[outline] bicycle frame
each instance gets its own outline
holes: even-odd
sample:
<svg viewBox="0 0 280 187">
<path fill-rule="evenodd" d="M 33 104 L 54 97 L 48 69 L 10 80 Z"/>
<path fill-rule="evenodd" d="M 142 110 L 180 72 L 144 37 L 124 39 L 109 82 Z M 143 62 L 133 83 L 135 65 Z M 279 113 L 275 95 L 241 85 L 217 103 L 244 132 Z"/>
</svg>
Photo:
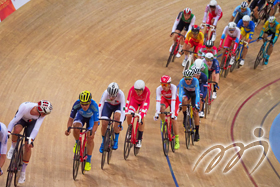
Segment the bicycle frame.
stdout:
<svg viewBox="0 0 280 187">
<path fill-rule="evenodd" d="M 173 126 L 171 116 L 173 113 L 171 112 L 160 112 L 157 114 L 164 114 L 165 116 L 165 121 L 167 125 L 168 129 L 167 128 L 168 132 L 167 130 L 168 134 L 168 138 L 170 142 L 176 137 L 174 135 L 173 137 L 171 133 Z M 168 117 L 169 119 L 169 124 L 168 121 Z M 165 132 L 165 129 L 164 130 Z"/>
<path fill-rule="evenodd" d="M 236 56 L 235 57 L 235 61 L 233 65 L 231 65 L 231 67 L 230 71 L 232 72 L 234 69 L 237 63 L 239 69 L 240 65 L 239 66 L 240 59 L 242 59 L 242 58 L 244 46 L 245 48 L 249 43 L 243 40 L 240 40 L 237 50 Z M 245 46 L 244 45 L 245 43 Z"/>
<path fill-rule="evenodd" d="M 70 129 L 79 129 L 81 130 L 79 135 L 80 149 L 80 162 L 84 162 L 87 158 L 87 155 L 84 156 L 84 152 L 87 142 L 87 134 L 85 134 L 89 131 L 88 130 L 87 128 L 79 127 L 68 127 L 68 131 L 69 133 Z M 83 136 L 84 134 L 84 139 L 82 138 Z"/>
<path fill-rule="evenodd" d="M 137 138 L 136 137 L 139 125 L 139 121 L 141 121 L 141 115 L 136 113 L 125 113 L 125 115 L 130 114 L 132 115 L 132 117 L 130 125 L 132 125 L 131 128 L 132 126 L 131 135 L 131 143 L 134 144 L 135 144 L 139 141 L 135 139 Z M 134 129 L 134 121 L 137 116 L 138 118 L 138 119 L 136 123 L 136 127 Z"/>
<path fill-rule="evenodd" d="M 203 22 L 200 26 L 200 27 L 205 26 L 206 28 L 206 32 L 204 37 L 205 41 L 204 39 L 204 45 L 208 39 L 209 40 L 210 37 L 210 40 L 214 41 L 213 42 L 216 40 L 213 40 L 213 35 L 215 31 L 215 26 L 207 24 L 203 24 Z M 211 36 L 209 37 L 208 37 L 209 30 L 211 30 L 210 35 Z"/>
<path fill-rule="evenodd" d="M 174 33 L 178 34 L 177 40 L 176 41 L 173 46 L 168 59 L 167 62 L 166 67 L 168 67 L 168 66 L 171 61 L 174 62 L 175 57 L 179 51 L 178 52 L 179 48 L 179 47 L 181 40 L 182 36 L 185 40 L 185 36 L 181 34 L 176 32 L 172 32 L 171 35 L 175 34 Z"/>
<path fill-rule="evenodd" d="M 188 51 L 190 54 L 188 58 L 187 62 L 183 69 L 183 70 L 182 74 L 186 69 L 190 69 L 188 68 L 193 64 L 194 60 L 194 54 L 198 54 L 194 52 L 195 50 L 195 46 L 193 50 L 193 51 L 184 50 L 184 51 Z"/>
</svg>

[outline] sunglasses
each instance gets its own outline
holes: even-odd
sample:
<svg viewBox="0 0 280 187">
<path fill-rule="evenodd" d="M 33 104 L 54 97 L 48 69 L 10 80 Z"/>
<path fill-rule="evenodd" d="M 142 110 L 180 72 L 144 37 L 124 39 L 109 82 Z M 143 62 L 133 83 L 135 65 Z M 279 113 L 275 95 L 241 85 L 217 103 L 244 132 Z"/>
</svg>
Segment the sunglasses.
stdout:
<svg viewBox="0 0 280 187">
<path fill-rule="evenodd" d="M 192 77 L 186 77 L 183 79 L 188 80 L 192 80 Z"/>
<path fill-rule="evenodd" d="M 136 92 L 144 91 L 142 89 L 135 89 Z"/>
<path fill-rule="evenodd" d="M 216 8 L 216 6 L 210 6 L 210 8 Z"/>
<path fill-rule="evenodd" d="M 167 83 L 162 83 L 160 84 L 164 87 L 168 87 L 170 85 Z"/>
<path fill-rule="evenodd" d="M 86 106 L 90 104 L 89 102 L 85 103 L 81 103 L 83 102 L 79 103 L 83 106 Z"/>
<path fill-rule="evenodd" d="M 235 31 L 235 29 L 229 29 L 229 31 Z"/>
</svg>

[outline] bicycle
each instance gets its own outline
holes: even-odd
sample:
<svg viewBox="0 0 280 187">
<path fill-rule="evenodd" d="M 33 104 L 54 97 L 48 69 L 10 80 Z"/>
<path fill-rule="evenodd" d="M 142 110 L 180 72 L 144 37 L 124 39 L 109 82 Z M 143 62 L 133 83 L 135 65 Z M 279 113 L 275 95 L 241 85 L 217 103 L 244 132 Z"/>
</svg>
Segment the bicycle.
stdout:
<svg viewBox="0 0 280 187">
<path fill-rule="evenodd" d="M 257 26 L 263 19 L 265 23 L 266 22 L 270 15 L 270 12 L 273 5 L 274 1 L 267 1 L 267 2 L 264 7 L 260 10 L 258 14 L 259 16 L 259 18 L 257 22 Z"/>
<path fill-rule="evenodd" d="M 225 52 L 223 56 L 222 55 L 222 59 L 220 67 L 220 76 L 222 77 L 224 73 L 224 78 L 226 78 L 230 69 L 231 65 L 229 64 L 232 57 L 232 50 L 230 53 L 231 48 L 225 48 L 226 51 Z"/>
<path fill-rule="evenodd" d="M 136 143 L 138 142 L 137 137 L 138 139 L 138 135 L 139 129 L 138 131 L 139 123 L 141 120 L 141 115 L 136 113 L 125 113 L 127 116 L 127 114 L 131 114 L 132 115 L 131 124 L 128 126 L 125 138 L 124 145 L 124 159 L 126 160 L 128 158 L 130 151 L 131 148 L 134 144 L 134 154 L 136 157 L 139 152 L 139 148 L 136 147 Z M 138 117 L 137 124 L 136 122 L 136 126 L 134 129 L 134 121 L 136 117 Z"/>
<path fill-rule="evenodd" d="M 210 114 L 211 106 L 211 104 L 214 99 L 212 97 L 213 92 L 212 87 L 213 82 L 215 84 L 217 83 L 214 81 L 208 81 L 207 91 L 207 95 L 206 96 L 204 105 L 205 111 L 204 116 L 205 114 L 205 120 L 208 113 L 209 114 Z"/>
<path fill-rule="evenodd" d="M 271 40 L 265 39 L 264 38 L 264 42 L 260 49 L 260 50 L 256 58 L 254 65 L 254 68 L 255 70 L 262 60 L 262 64 L 264 64 L 266 54 L 267 54 L 268 49 L 270 45 Z M 262 36 L 261 38 L 257 38 L 259 39 L 263 39 Z M 266 44 L 268 43 L 269 45 Z"/>
<path fill-rule="evenodd" d="M 215 26 L 203 23 L 199 26 L 202 27 L 206 26 L 204 27 L 206 27 L 206 32 L 204 36 L 204 45 L 205 45 L 207 40 L 212 40 L 214 42 L 216 38 L 215 30 Z M 207 36 L 209 36 L 208 32 L 210 31 L 208 30 L 211 30 L 210 35 L 210 37 Z"/>
<path fill-rule="evenodd" d="M 105 133 L 104 141 L 103 146 L 103 150 L 101 162 L 101 169 L 105 168 L 104 167 L 106 157 L 106 153 L 108 153 L 107 156 L 107 164 L 109 164 L 112 156 L 112 148 L 114 144 L 115 135 L 114 130 L 114 125 L 113 127 L 114 122 L 116 122 L 120 124 L 120 128 L 121 128 L 121 124 L 122 122 L 110 119 L 101 118 L 98 120 L 104 120 L 109 122 L 107 126 L 107 129 Z"/>
<path fill-rule="evenodd" d="M 87 134 L 88 130 L 87 128 L 79 127 L 68 127 L 68 131 L 69 133 L 70 129 L 78 129 L 80 130 L 79 139 L 76 145 L 74 153 L 73 164 L 73 178 L 75 181 L 78 173 L 78 169 L 81 161 L 82 164 L 81 167 L 82 174 L 84 174 L 85 163 L 87 158 Z M 92 131 L 90 131 L 90 134 L 92 134 Z M 84 135 L 84 138 L 81 137 Z"/>
<path fill-rule="evenodd" d="M 185 36 L 181 34 L 176 32 L 172 32 L 171 35 L 173 35 L 175 33 L 179 35 L 177 38 L 177 39 L 173 46 L 168 59 L 167 62 L 166 67 L 168 67 L 168 66 L 171 61 L 174 62 L 175 56 L 176 58 L 177 53 L 181 52 L 177 50 L 179 50 L 180 40 L 181 42 L 181 38 L 182 36 L 185 40 Z"/>
<path fill-rule="evenodd" d="M 249 43 L 243 40 L 240 40 L 238 47 L 236 51 L 236 54 L 234 64 L 232 64 L 230 68 L 230 72 L 234 72 L 233 71 L 237 64 L 238 69 L 240 66 L 240 64 L 239 64 L 241 60 L 244 46 L 245 43 L 245 48 L 248 44 Z"/>
<path fill-rule="evenodd" d="M 15 173 L 14 182 L 14 186 L 17 186 L 23 164 L 23 148 L 25 144 L 23 143 L 24 139 L 26 136 L 25 132 L 22 134 L 24 135 L 11 133 L 11 135 L 15 135 L 18 136 L 17 143 L 16 143 L 14 151 L 8 168 L 7 170 L 8 174 L 7 176 L 6 187 L 10 187 L 12 183 L 13 176 Z M 29 139 L 29 144 L 31 144 L 31 139 L 27 138 Z"/>
<path fill-rule="evenodd" d="M 171 119 L 172 112 L 160 112 L 157 114 L 164 114 L 165 116 L 165 121 L 163 125 L 164 126 L 160 128 L 163 129 L 162 136 L 163 151 L 165 156 L 168 156 L 169 148 L 169 143 L 171 144 L 171 148 L 172 152 L 175 152 L 175 147 L 174 149 L 175 143 L 175 136 L 173 128 L 173 125 Z M 168 117 L 170 118 L 169 123 L 168 122 Z M 161 119 L 160 122 L 161 124 Z"/>
<path fill-rule="evenodd" d="M 194 136 L 196 131 L 194 122 L 193 113 L 193 107 L 189 104 L 185 104 L 187 105 L 180 105 L 183 106 L 187 106 L 187 115 L 184 122 L 185 134 L 185 141 L 187 149 L 189 149 L 190 141 L 190 140 L 192 141 L 192 145 L 194 145 Z"/>
<path fill-rule="evenodd" d="M 196 45 L 193 50 L 194 51 L 182 50 L 184 51 L 188 51 L 190 54 L 187 60 L 187 62 L 183 69 L 183 72 L 188 69 L 189 69 L 189 68 L 194 62 L 195 58 L 197 54 L 197 53 L 194 52 L 196 47 Z"/>
</svg>

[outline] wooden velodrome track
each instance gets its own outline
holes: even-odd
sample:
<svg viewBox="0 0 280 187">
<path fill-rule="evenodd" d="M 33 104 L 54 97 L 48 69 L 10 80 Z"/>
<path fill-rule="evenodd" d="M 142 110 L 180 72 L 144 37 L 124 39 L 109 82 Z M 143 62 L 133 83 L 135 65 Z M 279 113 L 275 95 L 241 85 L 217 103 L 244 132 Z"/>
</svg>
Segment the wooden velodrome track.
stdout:
<svg viewBox="0 0 280 187">
<path fill-rule="evenodd" d="M 173 1 L 163 0 L 151 1 L 73 0 L 69 1 L 59 0 L 32 0 L 0 23 L 0 73 L 1 77 L 0 88 L 1 108 L 0 121 L 8 125 L 21 103 L 27 101 L 37 102 L 42 99 L 50 100 L 54 108 L 52 114 L 46 118 L 38 133 L 30 162 L 27 168 L 26 182 L 22 186 L 34 187 L 75 186 L 175 186 L 166 158 L 163 154 L 159 122 L 154 122 L 152 118 L 155 112 L 155 90 L 162 75 L 167 74 L 171 76 L 174 84 L 178 84 L 182 76 L 182 57 L 165 68 L 169 48 L 172 42 L 169 36 L 176 16 L 184 7 L 191 7 L 196 17 L 196 23 L 201 24 L 207 0 L 185 1 Z M 258 139 L 253 134 L 255 128 L 260 126 L 265 115 L 279 100 L 280 82 L 277 81 L 261 90 L 244 103 L 254 92 L 279 78 L 280 65 L 279 60 L 279 41 L 275 46 L 268 65 L 253 69 L 254 61 L 262 42 L 251 44 L 244 66 L 220 80 L 218 98 L 214 101 L 211 113 L 206 120 L 201 119 L 200 135 L 202 139 L 188 150 L 185 146 L 183 128 L 180 124 L 180 149 L 174 153 L 169 153 L 170 162 L 179 186 L 247 186 L 279 186 L 280 165 L 270 148 L 267 158 L 253 175 L 248 175 L 263 153 L 261 147 L 247 150 L 242 158 L 243 164 L 239 162 L 230 172 L 223 174 L 223 168 L 235 153 L 234 149 L 227 151 L 221 163 L 207 175 L 204 171 L 214 155 L 208 157 L 193 171 L 195 163 L 205 150 L 216 144 L 227 146 L 236 141 L 248 144 Z M 129 89 L 137 79 L 143 79 L 151 92 L 151 102 L 146 121 L 143 145 L 138 156 L 130 155 L 126 162 L 123 158 L 123 148 L 124 136 L 127 127 L 126 122 L 120 136 L 119 149 L 114 152 L 110 165 L 106 165 L 103 171 L 100 167 L 101 155 L 98 151 L 101 143 L 100 126 L 96 134 L 92 162 L 92 170 L 84 175 L 79 172 L 76 182 L 72 178 L 72 161 L 74 140 L 72 136 L 66 137 L 64 133 L 72 105 L 81 91 L 86 89 L 92 92 L 94 100 L 98 102 L 110 82 L 116 81 L 127 96 Z M 234 9 L 241 1 L 219 0 L 219 4 L 225 14 L 218 24 L 217 34 L 218 40 Z M 262 140 L 268 141 L 270 127 L 280 108 L 278 105 L 268 116 L 262 125 L 265 132 Z M 0 179 L 0 187 L 5 185 L 7 172 Z M 259 35 L 261 26 L 257 27 L 254 39 Z M 10 160 L 6 160 L 3 171 L 7 169 Z M 177 121 L 181 123 L 182 113 Z M 8 150 L 11 143 L 9 139 Z"/>
</svg>

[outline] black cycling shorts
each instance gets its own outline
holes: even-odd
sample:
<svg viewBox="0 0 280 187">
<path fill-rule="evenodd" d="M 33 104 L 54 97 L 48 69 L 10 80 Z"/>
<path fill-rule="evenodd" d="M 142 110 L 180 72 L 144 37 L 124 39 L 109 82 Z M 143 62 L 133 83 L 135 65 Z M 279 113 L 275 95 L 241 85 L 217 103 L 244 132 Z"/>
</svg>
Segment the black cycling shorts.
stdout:
<svg viewBox="0 0 280 187">
<path fill-rule="evenodd" d="M 252 12 L 254 8 L 255 9 L 256 6 L 258 6 L 258 11 L 260 11 L 260 10 L 264 5 L 266 1 L 267 0 L 253 0 L 249 7 L 251 10 Z"/>
</svg>

